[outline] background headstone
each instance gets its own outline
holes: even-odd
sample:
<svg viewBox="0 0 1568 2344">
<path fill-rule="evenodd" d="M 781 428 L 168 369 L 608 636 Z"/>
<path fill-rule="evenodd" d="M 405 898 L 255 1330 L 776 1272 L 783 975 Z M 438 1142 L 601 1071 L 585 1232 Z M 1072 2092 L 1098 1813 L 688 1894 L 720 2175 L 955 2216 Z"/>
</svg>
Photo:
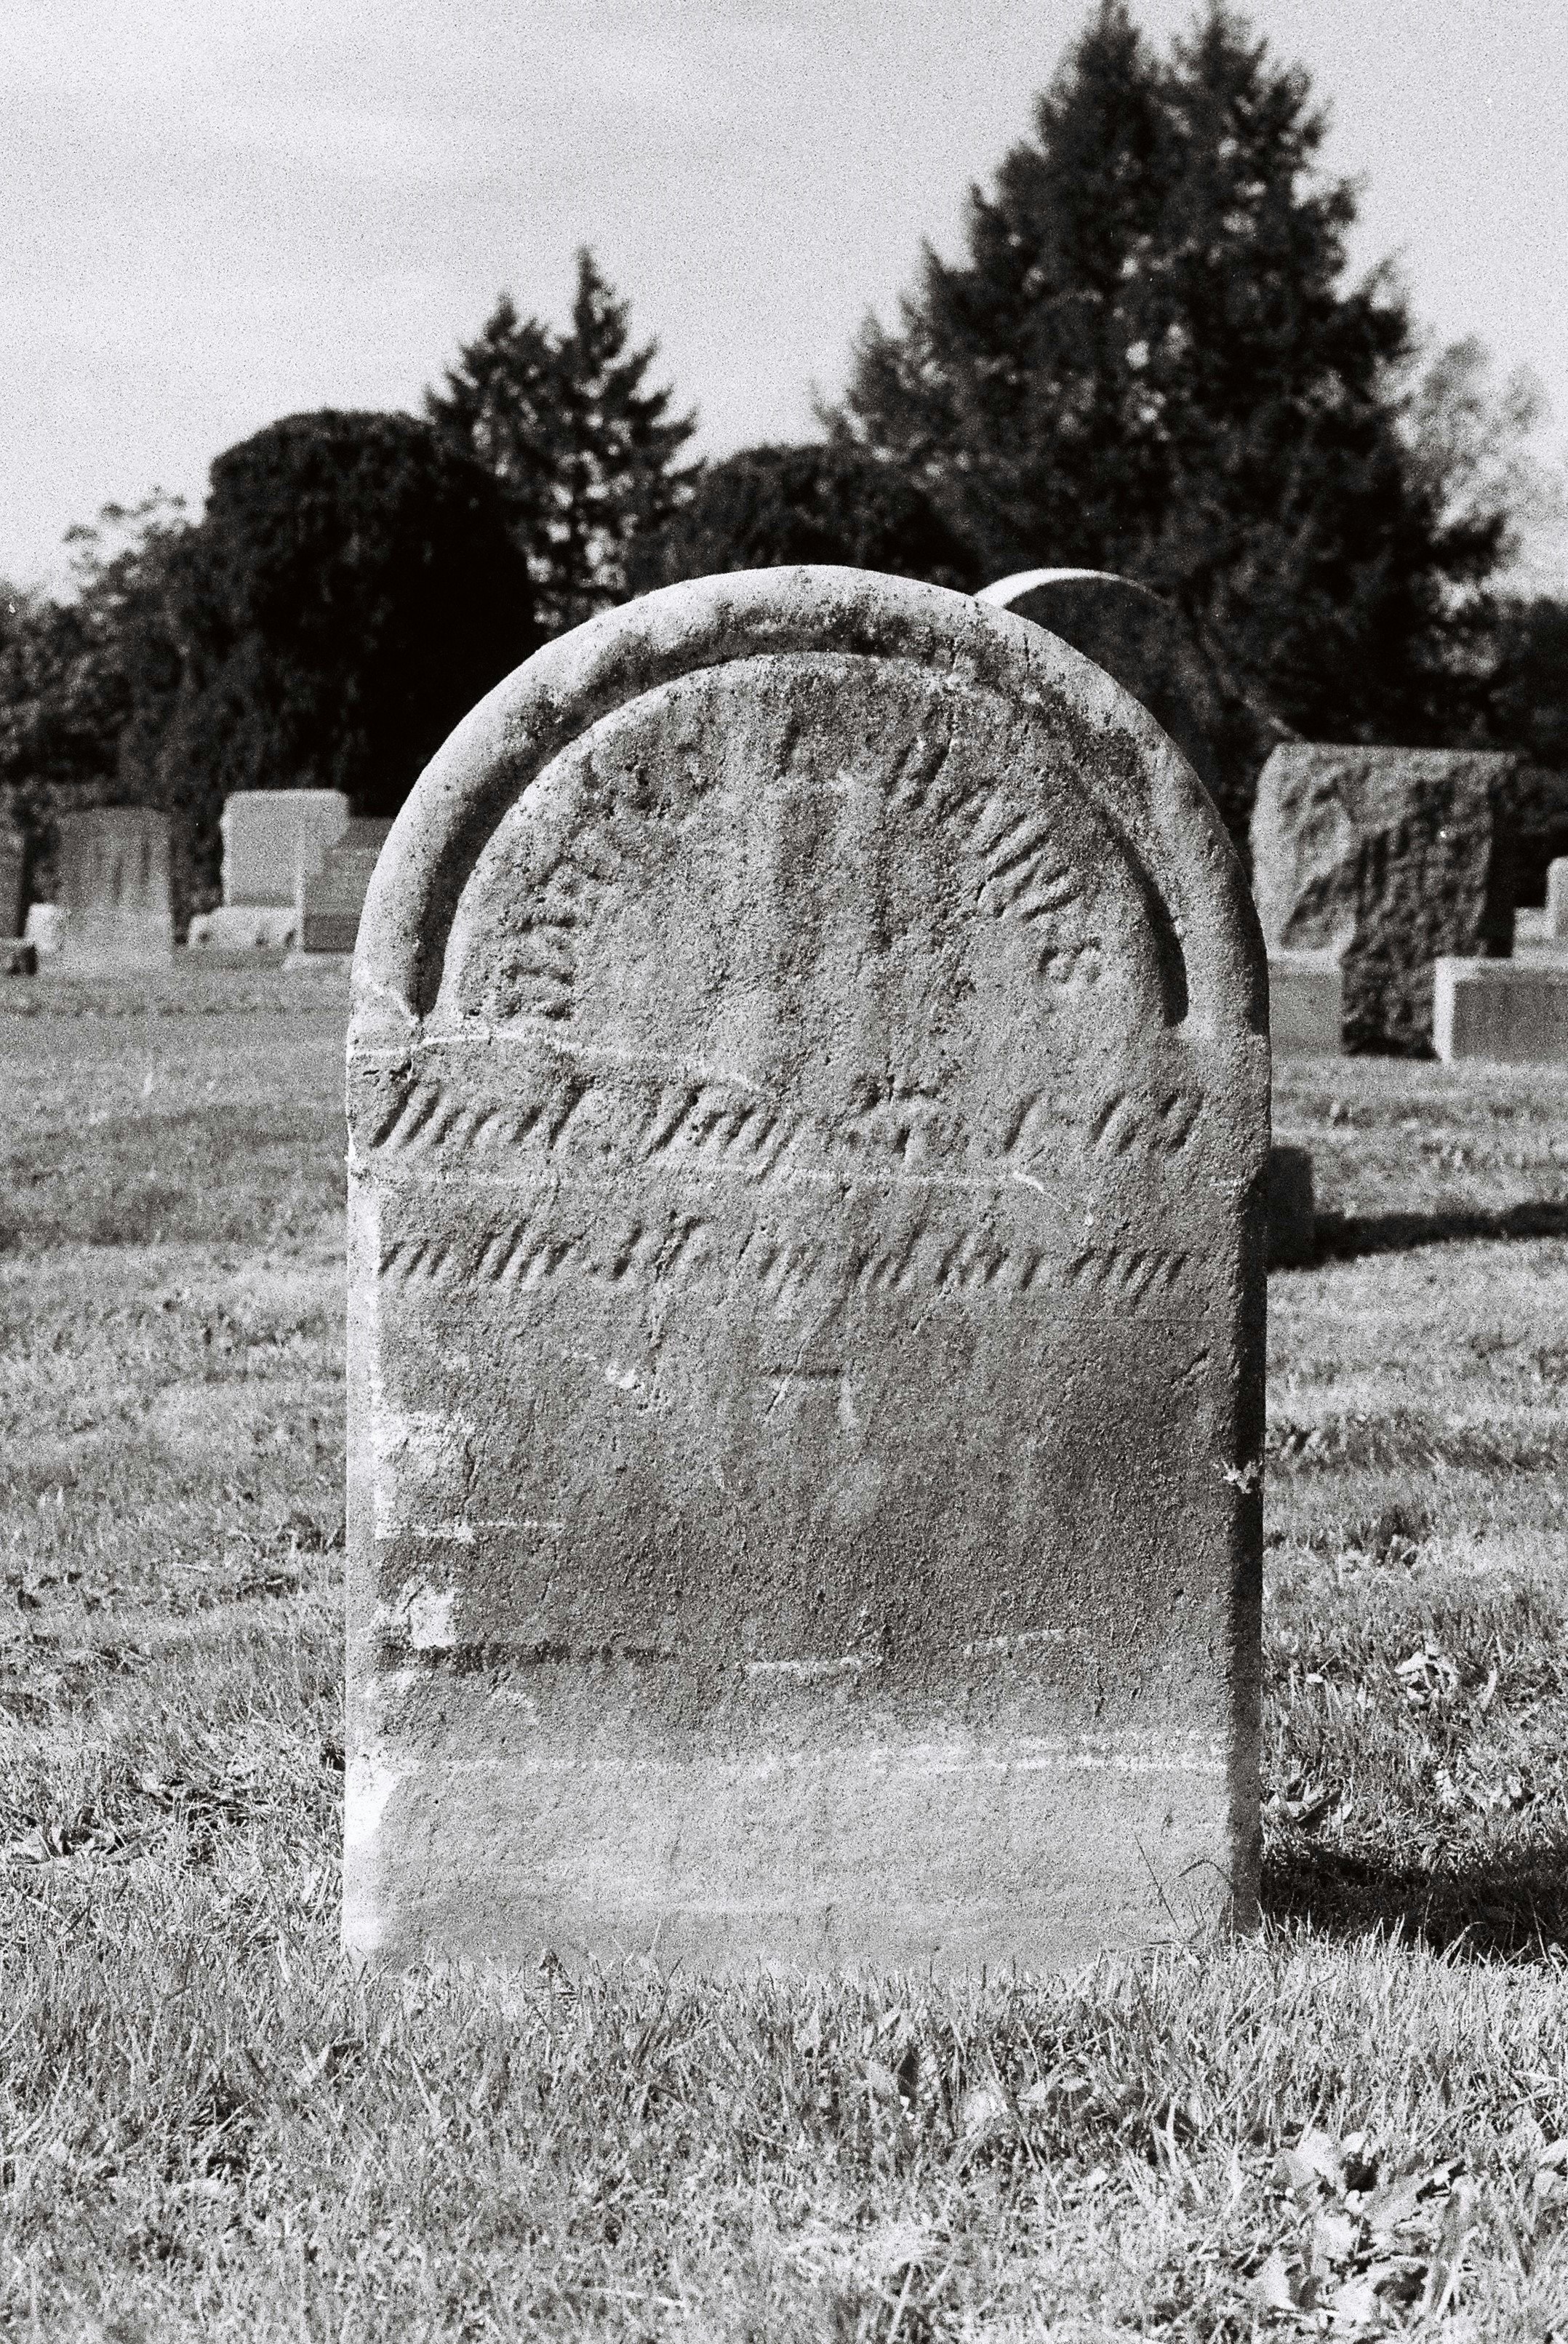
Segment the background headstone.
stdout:
<svg viewBox="0 0 1568 2344">
<path fill-rule="evenodd" d="M 1337 1054 L 1341 1050 L 1344 1011 L 1344 977 L 1339 955 L 1331 951 L 1270 952 L 1268 956 L 1271 1046 L 1275 1056 L 1300 1053 Z"/>
<path fill-rule="evenodd" d="M 1257 778 L 1274 746 L 1291 736 L 1290 728 L 1259 709 L 1242 692 L 1211 647 L 1173 604 L 1118 574 L 1077 569 L 1042 569 L 1011 575 L 984 589 L 979 600 L 1010 610 L 1057 634 L 1101 666 L 1146 706 L 1185 754 L 1206 785 L 1239 845 L 1243 844 Z"/>
<path fill-rule="evenodd" d="M 1244 881 L 1209 802 L 1137 703 L 1076 652 L 973 599 L 852 570 L 783 569 L 669 588 L 551 643 L 476 709 L 417 783 L 375 874 L 356 961 L 350 1041 L 349 1697 L 345 1931 L 360 1954 L 573 1958 L 638 1948 L 694 1965 L 1051 1965 L 1251 1912 L 1256 1881 L 1263 1249 L 1268 1074 L 1262 953 Z"/>
<path fill-rule="evenodd" d="M 16 939 L 22 934 L 25 897 L 26 843 L 22 834 L 0 823 L 0 940 Z"/>
<path fill-rule="evenodd" d="M 1568 857 L 1553 859 L 1547 869 L 1545 940 L 1556 945 L 1568 945 Z"/>
<path fill-rule="evenodd" d="M 1438 1058 L 1450 1063 L 1476 1059 L 1503 1064 L 1568 1065 L 1568 956 L 1540 955 L 1518 962 L 1441 956 L 1433 967 L 1433 1046 Z"/>
<path fill-rule="evenodd" d="M 1431 1042 L 1432 964 L 1441 955 L 1507 955 L 1513 938 L 1512 865 L 1506 823 L 1498 816 L 1517 762 L 1506 754 L 1290 743 L 1275 750 L 1259 780 L 1252 825 L 1252 886 L 1269 953 L 1320 951 L 1337 957 L 1344 974 L 1345 1039 L 1358 1046 L 1418 1048 Z"/>
<path fill-rule="evenodd" d="M 65 934 L 65 918 L 60 907 L 53 904 L 34 903 L 26 909 L 24 940 L 35 949 L 39 961 L 52 961 L 61 949 Z"/>
<path fill-rule="evenodd" d="M 55 898 L 65 918 L 58 964 L 61 969 L 82 974 L 128 972 L 166 965 L 173 955 L 173 932 L 170 891 L 170 827 L 167 813 L 146 807 L 106 807 L 59 815 L 56 821 Z"/>
<path fill-rule="evenodd" d="M 345 955 L 353 953 L 367 893 L 379 854 L 393 825 L 389 821 L 363 818 L 350 821 L 339 840 L 328 850 L 317 873 L 304 880 L 298 895 L 298 949 L 302 955 Z"/>
<path fill-rule="evenodd" d="M 342 793 L 327 790 L 278 790 L 233 793 L 226 802 L 221 818 L 223 840 L 223 903 L 225 907 L 295 907 L 301 883 L 319 873 L 328 850 L 341 837 L 349 822 L 349 802 Z"/>
</svg>

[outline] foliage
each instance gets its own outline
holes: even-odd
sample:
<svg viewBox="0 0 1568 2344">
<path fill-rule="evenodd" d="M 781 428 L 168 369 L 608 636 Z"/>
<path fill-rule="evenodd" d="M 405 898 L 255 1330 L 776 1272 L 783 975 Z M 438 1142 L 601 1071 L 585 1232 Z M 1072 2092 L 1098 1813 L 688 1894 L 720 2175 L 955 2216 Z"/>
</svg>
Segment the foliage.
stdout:
<svg viewBox="0 0 1568 2344">
<path fill-rule="evenodd" d="M 216 878 L 220 807 L 231 792 L 278 786 L 341 789 L 363 814 L 392 813 L 449 730 L 535 643 L 529 581 L 493 480 L 425 424 L 406 415 L 323 411 L 283 419 L 217 458 L 201 524 L 181 542 L 171 568 L 172 599 L 184 662 L 167 722 L 128 744 L 126 769 L 139 777 L 141 796 L 169 808 L 188 858 L 193 894 Z"/>
<path fill-rule="evenodd" d="M 844 446 L 752 447 L 706 469 L 690 500 L 657 536 L 646 541 L 632 557 L 632 580 L 638 589 L 732 570 L 809 562 L 846 564 L 919 579 L 965 591 L 979 584 L 973 554 L 916 482 L 859 448 Z"/>
<path fill-rule="evenodd" d="M 1442 739 L 1471 707 L 1450 659 L 1454 599 L 1498 560 L 1506 522 L 1487 497 L 1453 508 L 1409 447 L 1399 377 L 1413 347 L 1406 304 L 1385 272 L 1352 288 L 1343 282 L 1354 192 L 1318 170 L 1324 126 L 1302 69 L 1280 67 L 1236 13 L 1215 4 L 1164 61 L 1148 50 L 1119 0 L 1105 0 L 1036 108 L 1034 136 L 1006 157 L 991 189 L 972 191 L 964 259 L 951 264 L 930 251 L 896 331 L 866 323 L 835 428 L 918 477 L 977 546 L 991 576 L 1044 563 L 1123 571 L 1175 600 L 1219 642 L 1242 679 L 1286 721 L 1315 738 Z"/>
<path fill-rule="evenodd" d="M 529 564 L 538 618 L 546 635 L 561 632 L 626 597 L 628 552 L 637 538 L 657 529 L 675 509 L 686 480 L 676 461 L 695 427 L 693 416 L 671 414 L 671 390 L 648 388 L 646 379 L 658 346 L 629 347 L 630 316 L 586 248 L 579 252 L 570 331 L 560 334 L 536 318 L 522 318 L 504 294 L 476 339 L 463 346 L 441 389 L 426 393 L 426 412 L 445 439 L 487 467 L 502 489 L 514 542 Z"/>
<path fill-rule="evenodd" d="M 52 814 L 65 804 L 110 803 L 135 794 L 126 774 L 126 750 L 163 722 L 178 681 L 181 658 L 172 601 L 172 572 L 187 533 L 181 500 L 156 491 L 136 507 L 106 506 L 96 524 L 77 526 L 67 533 L 76 592 L 67 601 L 12 591 L 0 595 L 0 803 L 46 859 Z"/>
</svg>

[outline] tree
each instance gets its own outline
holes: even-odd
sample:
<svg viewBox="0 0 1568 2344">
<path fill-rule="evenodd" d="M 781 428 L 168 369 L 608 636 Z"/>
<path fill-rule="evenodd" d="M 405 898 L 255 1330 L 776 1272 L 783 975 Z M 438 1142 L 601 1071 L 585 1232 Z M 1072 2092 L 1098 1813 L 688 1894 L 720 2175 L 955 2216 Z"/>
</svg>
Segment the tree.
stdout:
<svg viewBox="0 0 1568 2344">
<path fill-rule="evenodd" d="M 644 541 L 631 560 L 632 582 L 639 589 L 730 570 L 810 562 L 839 563 L 891 572 L 967 591 L 978 583 L 973 554 L 917 484 L 857 448 L 810 446 L 747 449 L 706 470 L 690 500 L 659 534 Z"/>
<path fill-rule="evenodd" d="M 339 788 L 366 814 L 391 814 L 450 727 L 537 642 L 527 567 L 511 541 L 503 501 L 491 477 L 411 416 L 327 411 L 282 419 L 216 459 L 202 521 L 176 549 L 169 573 L 182 672 L 166 722 L 126 748 L 144 798 L 172 812 L 187 865 L 191 901 L 210 894 L 218 864 L 218 813 L 231 792 L 277 786 Z"/>
<path fill-rule="evenodd" d="M 66 600 L 12 591 L 0 596 L 0 796 L 5 812 L 46 857 L 53 816 L 62 806 L 115 803 L 135 795 L 136 781 L 126 770 L 127 742 L 157 731 L 167 714 L 180 675 L 180 654 L 171 602 L 172 568 L 187 530 L 181 500 L 156 490 L 136 507 L 105 506 L 96 524 L 79 525 L 67 532 L 76 592 Z"/>
<path fill-rule="evenodd" d="M 547 635 L 561 631 L 625 598 L 627 553 L 636 539 L 658 529 L 675 510 L 687 480 L 677 460 L 696 426 L 693 416 L 671 414 L 672 391 L 646 387 L 657 344 L 629 348 L 630 315 L 585 248 L 579 253 L 571 329 L 560 335 L 535 318 L 521 318 L 504 294 L 476 339 L 462 346 L 442 389 L 426 392 L 425 411 L 444 438 L 487 467 L 502 488 L 514 541 L 529 564 L 539 621 Z"/>
<path fill-rule="evenodd" d="M 895 332 L 869 322 L 857 340 L 848 389 L 831 428 L 913 473 L 977 545 L 989 575 L 1046 563 L 1121 570 L 1179 603 L 1258 698 L 1310 736 L 1430 740 L 1450 734 L 1467 705 L 1450 651 L 1454 601 L 1497 561 L 1505 522 L 1491 507 L 1446 512 L 1402 429 L 1401 383 L 1413 339 L 1405 302 L 1385 271 L 1353 288 L 1343 282 L 1354 192 L 1317 169 L 1325 127 L 1302 69 L 1280 67 L 1238 15 L 1216 4 L 1164 61 L 1148 50 L 1118 0 L 1104 0 L 1037 107 L 1034 136 L 1007 155 L 990 192 L 972 189 L 965 259 L 950 264 L 930 252 Z"/>
</svg>

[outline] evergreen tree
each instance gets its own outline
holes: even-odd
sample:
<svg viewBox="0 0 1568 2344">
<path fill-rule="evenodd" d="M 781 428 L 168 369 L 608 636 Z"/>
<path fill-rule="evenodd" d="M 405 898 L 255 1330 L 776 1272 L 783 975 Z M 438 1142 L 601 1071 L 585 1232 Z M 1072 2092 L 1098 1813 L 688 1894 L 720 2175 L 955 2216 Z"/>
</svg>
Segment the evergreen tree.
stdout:
<svg viewBox="0 0 1568 2344">
<path fill-rule="evenodd" d="M 121 763 L 142 799 L 168 808 L 182 843 L 181 891 L 192 906 L 213 894 L 220 851 L 218 813 L 231 792 L 272 787 L 339 788 L 362 814 L 394 813 L 425 763 L 468 709 L 536 645 L 529 580 L 493 479 L 420 420 L 406 415 L 325 411 L 284 419 L 217 458 L 202 522 L 178 545 L 170 592 L 181 658 L 178 689 L 160 722 L 126 735 Z"/>
<path fill-rule="evenodd" d="M 522 318 L 504 295 L 475 340 L 463 346 L 441 389 L 426 393 L 426 413 L 444 437 L 488 468 L 503 490 L 514 542 L 529 564 L 538 620 L 547 635 L 561 631 L 625 598 L 629 549 L 639 536 L 657 530 L 676 509 L 686 481 L 677 460 L 695 428 L 694 417 L 671 414 L 672 391 L 646 385 L 658 346 L 629 347 L 630 316 L 586 249 L 579 252 L 571 329 L 560 335 L 535 318 Z"/>
<path fill-rule="evenodd" d="M 744 450 L 706 470 L 691 498 L 660 533 L 641 541 L 631 561 L 631 582 L 637 591 L 679 580 L 734 570 L 812 562 L 847 564 L 971 591 L 979 581 L 973 555 L 916 483 L 856 448 L 812 445 Z"/>
<path fill-rule="evenodd" d="M 1402 432 L 1399 378 L 1413 338 L 1404 301 L 1384 273 L 1347 288 L 1344 237 L 1355 214 L 1352 190 L 1317 170 L 1325 126 L 1301 69 L 1280 67 L 1232 10 L 1216 4 L 1163 62 L 1139 38 L 1120 0 L 1104 0 L 1036 110 L 1035 136 L 1006 157 L 992 192 L 972 191 L 966 259 L 950 265 L 930 252 L 896 333 L 865 328 L 834 429 L 913 471 L 977 545 L 989 575 L 1046 563 L 1121 570 L 1177 601 L 1253 691 L 1290 723 L 1317 737 L 1441 739 L 1464 719 L 1463 681 L 1450 660 L 1455 597 L 1496 561 L 1504 524 L 1492 510 L 1446 516 Z"/>
</svg>

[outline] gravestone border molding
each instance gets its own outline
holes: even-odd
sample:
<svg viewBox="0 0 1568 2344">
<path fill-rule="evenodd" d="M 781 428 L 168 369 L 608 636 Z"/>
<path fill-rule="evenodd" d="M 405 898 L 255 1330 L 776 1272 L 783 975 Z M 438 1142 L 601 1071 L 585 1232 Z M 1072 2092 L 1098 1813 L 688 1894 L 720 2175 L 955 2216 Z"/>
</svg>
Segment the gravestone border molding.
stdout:
<svg viewBox="0 0 1568 2344">
<path fill-rule="evenodd" d="M 818 652 L 906 661 L 967 683 L 1017 692 L 1022 702 L 1074 727 L 1087 722 L 1084 751 L 1118 733 L 1142 755 L 1121 754 L 1112 790 L 1083 785 L 1134 865 L 1147 871 L 1176 917 L 1193 996 L 1189 1014 L 1203 1032 L 1267 1033 L 1267 974 L 1260 948 L 1250 953 L 1240 939 L 1258 939 L 1256 918 L 1245 878 L 1207 790 L 1143 705 L 1090 661 L 1037 625 L 970 596 L 885 575 L 832 565 L 798 565 L 681 582 L 607 613 L 543 647 L 474 707 L 426 768 L 395 822 L 367 896 L 352 971 L 353 1031 L 362 1039 L 410 1031 L 435 1008 L 449 935 L 461 890 L 489 837 L 532 780 L 576 739 L 623 703 L 701 670 L 759 657 Z M 1135 855 L 1131 837 L 1141 827 L 1149 847 Z"/>
</svg>

